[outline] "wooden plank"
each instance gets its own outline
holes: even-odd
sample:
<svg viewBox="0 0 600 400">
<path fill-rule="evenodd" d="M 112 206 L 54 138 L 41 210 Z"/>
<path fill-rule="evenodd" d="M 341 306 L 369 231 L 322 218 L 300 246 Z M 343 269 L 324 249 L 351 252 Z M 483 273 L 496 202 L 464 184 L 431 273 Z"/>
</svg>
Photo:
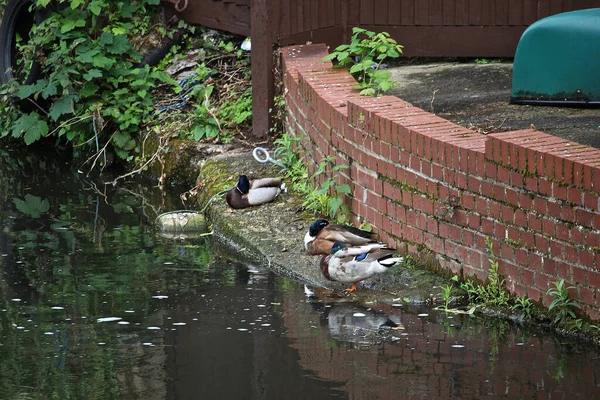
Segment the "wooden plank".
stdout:
<svg viewBox="0 0 600 400">
<path fill-rule="evenodd" d="M 509 0 L 495 0 L 495 7 L 496 17 L 495 26 L 507 26 L 509 23 Z"/>
<path fill-rule="evenodd" d="M 360 25 L 374 25 L 374 4 L 372 0 L 360 0 Z"/>
<path fill-rule="evenodd" d="M 482 17 L 482 1 L 480 0 L 469 0 L 469 25 L 481 25 Z"/>
<path fill-rule="evenodd" d="M 323 9 L 321 0 L 308 0 L 311 4 L 311 30 L 315 30 L 319 29 L 320 25 L 320 15 Z"/>
<path fill-rule="evenodd" d="M 336 25 L 336 14 L 340 14 L 336 12 L 336 8 L 335 8 L 337 0 L 326 0 L 327 1 L 326 18 L 326 23 L 325 27 L 331 27 Z M 339 11 L 342 9 L 338 8 L 337 10 Z"/>
<path fill-rule="evenodd" d="M 429 17 L 430 9 L 428 0 L 415 0 L 414 12 L 415 18 L 415 25 L 428 26 L 429 24 Z"/>
<path fill-rule="evenodd" d="M 537 0 L 524 0 L 523 9 L 523 24 L 525 25 L 529 25 L 536 21 L 537 19 Z"/>
<path fill-rule="evenodd" d="M 393 1 L 389 1 L 388 8 L 388 25 L 400 25 L 401 23 L 401 0 L 391 0 Z"/>
<path fill-rule="evenodd" d="M 482 4 L 482 25 L 487 26 L 491 26 L 495 25 L 495 2 L 493 1 L 483 1 Z"/>
<path fill-rule="evenodd" d="M 291 32 L 291 21 L 290 6 L 291 0 L 280 0 L 280 7 L 281 11 L 279 25 L 279 36 L 289 36 Z"/>
<path fill-rule="evenodd" d="M 303 5 L 303 26 L 301 31 L 310 31 L 311 29 L 311 2 L 306 0 L 300 1 Z"/>
<path fill-rule="evenodd" d="M 344 1 L 344 6 L 342 6 L 342 1 L 340 0 L 335 0 L 334 3 L 334 9 L 333 14 L 335 18 L 334 23 L 334 25 L 339 26 L 343 25 L 342 18 L 342 17 L 346 20 L 347 20 L 346 9 L 347 8 L 345 8 L 348 3 L 348 1 Z"/>
<path fill-rule="evenodd" d="M 403 25 L 415 25 L 415 0 L 402 0 L 401 23 Z"/>
<path fill-rule="evenodd" d="M 469 0 L 456 0 L 455 15 L 455 23 L 457 26 L 468 25 L 469 21 Z"/>
<path fill-rule="evenodd" d="M 563 7 L 563 1 L 561 0 L 551 0 L 550 3 L 550 14 L 557 14 L 562 12 L 565 11 Z"/>
<path fill-rule="evenodd" d="M 508 25 L 523 25 L 523 0 L 509 0 L 509 16 Z"/>
<path fill-rule="evenodd" d="M 443 19 L 442 21 L 443 25 L 455 25 L 456 23 L 456 17 L 455 13 L 456 7 L 455 8 L 456 2 L 457 1 L 444 1 L 443 4 Z"/>
<path fill-rule="evenodd" d="M 540 19 L 546 17 L 550 15 L 550 0 L 539 0 L 538 3 L 538 19 Z"/>
<path fill-rule="evenodd" d="M 430 5 L 429 18 L 429 25 L 443 25 L 443 7 L 442 0 L 429 0 Z"/>
<path fill-rule="evenodd" d="M 323 28 L 327 26 L 327 5 L 326 1 L 313 0 L 314 10 L 313 14 L 314 22 L 314 30 Z"/>
<path fill-rule="evenodd" d="M 250 13 L 252 30 L 251 34 L 252 44 L 251 56 L 252 88 L 253 128 L 253 136 L 258 138 L 266 135 L 272 125 L 269 110 L 273 108 L 274 100 L 273 55 L 274 21 L 278 20 L 278 7 L 276 11 L 269 0 L 252 0 Z"/>
<path fill-rule="evenodd" d="M 388 0 L 373 0 L 374 6 L 374 24 L 383 26 L 387 25 L 388 9 Z"/>
<path fill-rule="evenodd" d="M 573 0 L 564 0 L 563 3 L 563 7 L 565 11 L 569 11 L 574 10 L 573 5 Z M 600 6 L 600 4 L 597 5 Z"/>
<path fill-rule="evenodd" d="M 296 0 L 296 32 L 303 32 L 304 30 L 304 4 L 303 0 Z"/>
</svg>

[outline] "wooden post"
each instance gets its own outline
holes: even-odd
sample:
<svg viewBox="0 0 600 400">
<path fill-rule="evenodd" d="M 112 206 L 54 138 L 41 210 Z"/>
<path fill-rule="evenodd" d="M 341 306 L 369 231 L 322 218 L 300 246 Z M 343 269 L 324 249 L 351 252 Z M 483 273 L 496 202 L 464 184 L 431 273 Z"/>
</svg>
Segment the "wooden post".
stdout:
<svg viewBox="0 0 600 400">
<path fill-rule="evenodd" d="M 258 138 L 265 137 L 273 125 L 270 112 L 274 104 L 273 52 L 279 26 L 278 16 L 279 6 L 279 0 L 251 0 L 251 47 L 252 97 L 253 117 L 253 137 Z"/>
</svg>

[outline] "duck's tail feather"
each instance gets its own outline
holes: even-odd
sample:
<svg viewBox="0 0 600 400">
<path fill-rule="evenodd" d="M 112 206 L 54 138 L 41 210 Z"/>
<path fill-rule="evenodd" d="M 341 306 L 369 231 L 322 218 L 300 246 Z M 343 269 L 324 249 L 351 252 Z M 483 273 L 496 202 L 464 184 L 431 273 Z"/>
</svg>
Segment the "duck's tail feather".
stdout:
<svg viewBox="0 0 600 400">
<path fill-rule="evenodd" d="M 393 257 L 391 254 L 378 259 L 379 264 L 380 264 L 385 267 L 390 267 L 398 263 L 400 263 L 404 261 L 404 257 Z"/>
</svg>

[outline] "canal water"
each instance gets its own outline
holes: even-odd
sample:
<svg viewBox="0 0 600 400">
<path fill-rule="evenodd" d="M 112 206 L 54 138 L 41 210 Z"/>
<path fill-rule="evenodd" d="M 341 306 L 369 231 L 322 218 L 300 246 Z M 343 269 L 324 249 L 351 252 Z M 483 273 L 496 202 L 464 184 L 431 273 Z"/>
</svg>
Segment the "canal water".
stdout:
<svg viewBox="0 0 600 400">
<path fill-rule="evenodd" d="M 228 258 L 229 253 L 210 237 L 184 241 L 163 238 L 153 230 L 153 221 L 159 212 L 185 207 L 152 187 L 151 183 L 128 183 L 120 187 L 104 186 L 69 167 L 68 163 L 0 150 L 0 399 L 447 399 L 451 398 L 588 399 L 600 397 L 600 358 L 596 350 L 540 332 L 528 332 L 504 321 L 441 313 L 426 307 L 407 306 L 399 299 L 395 305 L 373 304 L 369 309 L 354 304 L 342 296 L 324 295 L 308 297 L 302 284 L 275 275 L 261 266 L 241 264 Z"/>
</svg>

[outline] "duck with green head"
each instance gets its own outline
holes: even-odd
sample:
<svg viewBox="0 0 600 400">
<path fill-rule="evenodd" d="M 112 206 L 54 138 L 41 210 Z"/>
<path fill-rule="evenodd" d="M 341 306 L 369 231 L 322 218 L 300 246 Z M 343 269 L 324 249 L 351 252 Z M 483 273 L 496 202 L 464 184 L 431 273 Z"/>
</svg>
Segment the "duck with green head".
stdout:
<svg viewBox="0 0 600 400">
<path fill-rule="evenodd" d="M 330 254 L 332 247 L 336 241 L 344 242 L 352 246 L 356 246 L 365 245 L 369 243 L 376 243 L 373 233 L 361 229 L 346 225 L 330 224 L 327 220 L 319 219 L 312 223 L 304 239 L 305 248 L 309 254 L 314 255 L 320 254 L 325 255 Z"/>
<path fill-rule="evenodd" d="M 394 257 L 395 249 L 387 248 L 382 243 L 373 243 L 360 246 L 356 246 L 350 247 L 346 244 L 340 241 L 336 241 L 333 245 L 330 254 L 322 257 L 320 264 L 321 271 L 326 279 L 344 283 L 350 283 L 351 287 L 345 290 L 351 292 L 356 290 L 356 284 L 361 281 L 370 278 L 376 274 L 384 272 L 390 267 L 404 260 L 404 257 Z"/>
<path fill-rule="evenodd" d="M 231 208 L 240 209 L 256 206 L 273 201 L 285 188 L 285 185 L 280 178 L 264 178 L 250 181 L 246 175 L 240 175 L 236 186 L 226 192 L 226 202 Z"/>
</svg>

